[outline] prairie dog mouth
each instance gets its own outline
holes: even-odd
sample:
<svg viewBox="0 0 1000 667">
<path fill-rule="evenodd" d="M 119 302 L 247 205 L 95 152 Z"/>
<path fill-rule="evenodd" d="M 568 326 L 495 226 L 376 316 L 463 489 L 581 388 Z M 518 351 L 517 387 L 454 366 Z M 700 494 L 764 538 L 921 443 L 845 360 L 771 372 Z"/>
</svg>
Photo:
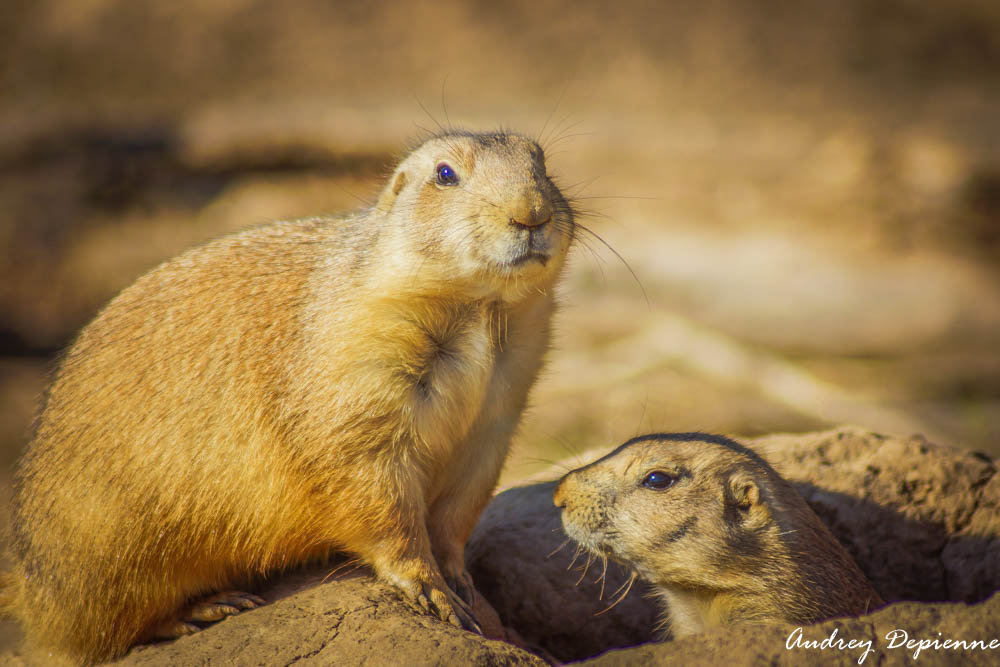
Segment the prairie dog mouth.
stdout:
<svg viewBox="0 0 1000 667">
<path fill-rule="evenodd" d="M 536 261 L 540 262 L 542 266 L 546 265 L 550 257 L 549 253 L 544 253 L 533 250 L 527 249 L 506 262 L 507 266 L 520 266 L 532 261 Z"/>
<path fill-rule="evenodd" d="M 515 242 L 510 249 L 505 265 L 511 267 L 521 266 L 536 261 L 545 266 L 552 255 L 554 243 L 547 232 L 538 227 L 529 231 Z"/>
</svg>

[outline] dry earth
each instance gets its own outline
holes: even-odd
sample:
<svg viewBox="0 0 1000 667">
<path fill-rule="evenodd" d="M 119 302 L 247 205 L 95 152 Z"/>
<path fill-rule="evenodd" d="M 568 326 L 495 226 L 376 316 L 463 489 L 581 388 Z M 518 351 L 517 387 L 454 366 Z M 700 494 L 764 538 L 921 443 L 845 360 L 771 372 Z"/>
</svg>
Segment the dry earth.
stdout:
<svg viewBox="0 0 1000 667">
<path fill-rule="evenodd" d="M 122 664 L 384 664 L 388 658 L 400 664 L 544 665 L 544 661 L 522 648 L 562 661 L 585 661 L 603 665 L 683 662 L 687 664 L 802 664 L 811 649 L 784 646 L 794 627 L 785 625 L 723 628 L 681 640 L 650 644 L 659 615 L 655 601 L 636 585 L 619 604 L 611 605 L 626 577 L 614 564 L 606 571 L 560 546 L 564 539 L 552 500 L 553 481 L 511 488 L 495 497 L 471 537 L 466 556 L 480 592 L 479 612 L 489 635 L 518 643 L 482 639 L 421 614 L 363 571 L 339 566 L 273 580 L 260 591 L 271 604 L 217 624 L 192 637 L 134 650 Z M 818 433 L 762 437 L 749 442 L 791 481 L 855 558 L 889 606 L 859 619 L 835 619 L 805 629 L 803 639 L 825 639 L 836 629 L 840 638 L 873 641 L 869 664 L 905 664 L 915 648 L 891 648 L 887 633 L 901 629 L 913 638 L 1000 639 L 1000 481 L 995 462 L 987 456 L 931 444 L 921 436 L 900 439 L 853 427 Z M 919 663 L 995 665 L 1000 647 L 993 651 L 926 649 Z M 822 659 L 831 664 L 856 664 L 864 650 L 824 651 Z"/>
</svg>

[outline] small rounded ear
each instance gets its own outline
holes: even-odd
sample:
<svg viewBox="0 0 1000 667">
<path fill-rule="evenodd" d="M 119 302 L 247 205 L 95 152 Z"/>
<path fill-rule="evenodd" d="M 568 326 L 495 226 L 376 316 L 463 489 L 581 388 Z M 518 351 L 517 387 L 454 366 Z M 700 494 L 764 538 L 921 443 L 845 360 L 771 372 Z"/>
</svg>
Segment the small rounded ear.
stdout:
<svg viewBox="0 0 1000 667">
<path fill-rule="evenodd" d="M 760 504 L 760 489 L 750 474 L 744 471 L 738 471 L 729 477 L 727 492 L 728 497 L 734 506 L 742 510 L 749 510 Z"/>
<path fill-rule="evenodd" d="M 397 171 L 393 176 L 380 195 L 376 205 L 376 209 L 381 212 L 386 212 L 390 211 L 399 194 L 405 186 L 408 180 L 408 177 L 405 171 Z"/>
</svg>

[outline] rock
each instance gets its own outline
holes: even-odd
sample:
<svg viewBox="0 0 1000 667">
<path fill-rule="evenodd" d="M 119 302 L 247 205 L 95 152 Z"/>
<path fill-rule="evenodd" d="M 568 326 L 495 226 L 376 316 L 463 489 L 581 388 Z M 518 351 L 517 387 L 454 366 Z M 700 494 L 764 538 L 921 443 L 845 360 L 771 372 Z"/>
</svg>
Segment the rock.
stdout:
<svg viewBox="0 0 1000 667">
<path fill-rule="evenodd" d="M 622 566 L 609 563 L 606 570 L 601 562 L 590 562 L 585 555 L 578 555 L 562 531 L 559 514 L 552 502 L 554 481 L 507 490 L 498 495 L 486 509 L 470 538 L 466 553 L 467 564 L 479 590 L 496 609 L 504 623 L 512 627 L 531 645 L 540 646 L 562 661 L 580 660 L 612 647 L 631 646 L 651 640 L 659 612 L 657 605 L 645 595 L 649 589 L 637 580 L 628 595 L 618 604 L 608 609 L 629 583 Z"/>
<path fill-rule="evenodd" d="M 1000 565 L 996 556 L 1000 547 L 1000 521 L 997 510 L 1000 499 L 1000 483 L 994 462 L 984 455 L 933 445 L 918 435 L 910 438 L 890 437 L 855 428 L 842 428 L 831 431 L 798 436 L 784 435 L 760 438 L 750 442 L 799 490 L 819 516 L 848 549 L 887 602 L 905 600 L 974 602 L 984 599 L 1000 587 Z"/>
<path fill-rule="evenodd" d="M 933 445 L 921 437 L 898 438 L 847 427 L 820 433 L 772 436 L 743 441 L 760 452 L 794 485 L 853 556 L 886 601 L 981 601 L 1000 588 L 1000 481 L 994 462 L 984 455 Z M 566 571 L 573 547 L 549 556 L 564 538 L 551 496 L 554 482 L 509 489 L 494 498 L 471 537 L 466 556 L 480 592 L 494 605 L 504 623 L 561 660 L 578 660 L 652 638 L 658 609 L 638 583 L 626 599 L 601 617 L 593 616 L 607 604 L 600 601 L 594 570 L 575 587 L 579 572 Z M 809 637 L 841 627 L 840 636 L 882 638 L 895 625 L 915 636 L 934 638 L 939 630 L 960 639 L 999 638 L 1000 602 L 996 597 L 978 607 L 908 602 L 892 606 L 871 616 L 871 621 L 831 621 L 809 630 Z M 607 654 L 608 665 L 622 657 L 630 664 L 656 661 L 761 663 L 800 664 L 803 658 L 783 649 L 791 628 L 779 627 L 732 627 L 675 642 Z M 619 567 L 610 566 L 604 588 L 617 587 L 626 578 Z M 968 619 L 987 614 L 993 624 L 977 627 Z M 582 461 L 594 460 L 609 448 L 578 457 Z M 996 660 L 1000 653 L 987 651 L 974 659 Z M 900 650 L 887 654 L 889 660 L 902 660 Z"/>
<path fill-rule="evenodd" d="M 542 660 L 508 643 L 486 639 L 453 627 L 417 610 L 405 601 L 389 586 L 376 582 L 367 570 L 360 568 L 354 572 L 322 582 L 327 572 L 318 572 L 282 580 L 262 593 L 270 605 L 227 619 L 196 634 L 170 642 L 136 648 L 120 663 L 124 665 L 203 664 L 247 665 L 287 665 L 303 661 L 309 664 L 384 665 L 389 661 L 402 665 L 442 665 L 537 666 L 545 664 Z M 479 604 L 476 610 L 480 618 L 489 618 L 488 605 Z M 503 630 L 494 624 L 494 632 Z"/>
<path fill-rule="evenodd" d="M 263 665 L 274 666 L 296 664 L 327 665 L 467 665 L 537 667 L 546 665 L 541 659 L 509 643 L 485 638 L 456 628 L 422 612 L 404 600 L 392 587 L 376 581 L 365 567 L 341 574 L 333 566 L 280 577 L 260 590 L 268 605 L 226 619 L 178 640 L 136 647 L 115 665 Z M 505 634 L 489 604 L 480 598 L 475 611 L 488 635 L 501 636 Z M 0 654 L 0 664 L 50 665 L 50 658 L 8 654 Z"/>
<path fill-rule="evenodd" d="M 1000 475 L 995 474 L 980 488 L 979 503 L 968 522 L 944 547 L 941 557 L 945 569 L 947 589 L 953 599 L 974 600 L 982 595 L 983 590 L 1000 582 L 1000 542 L 997 538 L 1000 533 Z"/>
<path fill-rule="evenodd" d="M 928 666 L 956 664 L 994 666 L 1000 658 L 1000 593 L 985 602 L 971 606 L 959 603 L 897 603 L 870 615 L 855 619 L 835 619 L 802 629 L 802 641 L 842 640 L 843 644 L 821 649 L 795 645 L 796 626 L 782 624 L 765 626 L 746 625 L 723 628 L 674 641 L 613 651 L 579 664 L 606 667 L 642 664 L 726 665 L 786 665 L 794 667 L 805 664 L 842 665 L 913 665 L 918 645 L 907 646 L 907 642 L 923 640 L 956 640 L 993 642 L 994 649 L 926 647 L 919 651 L 916 664 Z M 852 639 L 860 643 L 871 642 L 870 646 L 846 646 Z"/>
</svg>

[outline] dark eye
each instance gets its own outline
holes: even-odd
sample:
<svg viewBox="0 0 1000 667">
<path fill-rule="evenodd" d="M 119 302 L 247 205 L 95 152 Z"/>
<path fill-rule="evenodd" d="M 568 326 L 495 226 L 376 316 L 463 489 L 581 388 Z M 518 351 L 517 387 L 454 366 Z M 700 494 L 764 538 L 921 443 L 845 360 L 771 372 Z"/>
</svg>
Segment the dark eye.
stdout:
<svg viewBox="0 0 1000 667">
<path fill-rule="evenodd" d="M 443 186 L 449 186 L 458 184 L 459 178 L 454 169 L 448 163 L 439 163 L 436 168 L 436 183 Z"/>
<path fill-rule="evenodd" d="M 641 484 L 647 488 L 655 490 L 663 490 L 672 486 L 676 481 L 676 477 L 665 472 L 659 471 L 652 471 L 646 475 Z"/>
</svg>

